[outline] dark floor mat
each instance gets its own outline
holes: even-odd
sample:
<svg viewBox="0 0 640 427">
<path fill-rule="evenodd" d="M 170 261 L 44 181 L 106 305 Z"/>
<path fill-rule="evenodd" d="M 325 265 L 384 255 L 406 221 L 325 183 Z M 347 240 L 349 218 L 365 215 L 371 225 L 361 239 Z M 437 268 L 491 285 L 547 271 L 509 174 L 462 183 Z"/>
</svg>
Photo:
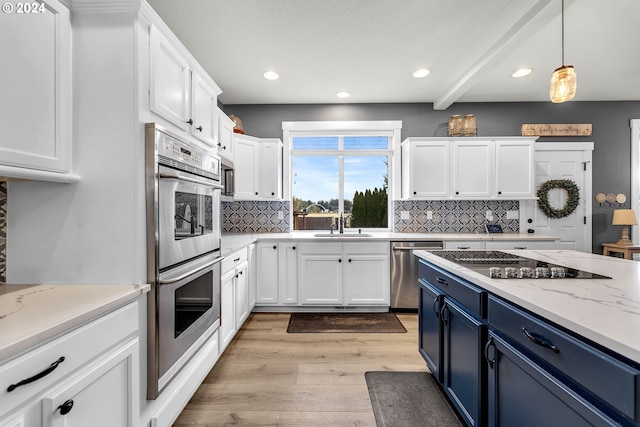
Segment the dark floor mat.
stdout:
<svg viewBox="0 0 640 427">
<path fill-rule="evenodd" d="M 364 373 L 376 421 L 378 427 L 459 427 L 463 426 L 457 416 L 430 373 L 426 372 L 403 372 L 374 371 Z"/>
<path fill-rule="evenodd" d="M 292 313 L 290 319 L 287 330 L 288 333 L 402 333 L 406 333 L 406 330 L 394 313 L 388 312 L 381 313 Z"/>
</svg>

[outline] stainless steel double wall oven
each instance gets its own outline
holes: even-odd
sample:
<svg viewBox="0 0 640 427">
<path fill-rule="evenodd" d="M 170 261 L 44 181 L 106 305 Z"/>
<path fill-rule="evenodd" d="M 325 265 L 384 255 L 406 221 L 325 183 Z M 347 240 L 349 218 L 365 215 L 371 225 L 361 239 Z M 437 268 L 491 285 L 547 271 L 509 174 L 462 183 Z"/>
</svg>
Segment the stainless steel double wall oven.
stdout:
<svg viewBox="0 0 640 427">
<path fill-rule="evenodd" d="M 147 397 L 154 400 L 206 340 L 220 325 L 220 203 L 221 190 L 220 175 L 220 159 L 211 153 L 187 142 L 157 124 L 149 123 L 146 127 L 146 186 L 148 282 L 153 286 L 148 298 L 148 372 Z"/>
</svg>

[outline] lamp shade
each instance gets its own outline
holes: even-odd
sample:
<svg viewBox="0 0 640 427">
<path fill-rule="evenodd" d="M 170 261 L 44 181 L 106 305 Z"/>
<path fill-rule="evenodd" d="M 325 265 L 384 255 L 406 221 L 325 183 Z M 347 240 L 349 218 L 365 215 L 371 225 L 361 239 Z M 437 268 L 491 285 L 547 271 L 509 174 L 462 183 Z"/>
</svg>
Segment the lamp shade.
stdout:
<svg viewBox="0 0 640 427">
<path fill-rule="evenodd" d="M 638 223 L 636 214 L 633 209 L 619 209 L 615 210 L 614 209 L 612 225 L 637 225 Z"/>
<path fill-rule="evenodd" d="M 550 98 L 553 103 L 562 103 L 571 100 L 575 95 L 577 87 L 577 76 L 572 65 L 564 65 L 554 71 L 550 83 Z"/>
</svg>

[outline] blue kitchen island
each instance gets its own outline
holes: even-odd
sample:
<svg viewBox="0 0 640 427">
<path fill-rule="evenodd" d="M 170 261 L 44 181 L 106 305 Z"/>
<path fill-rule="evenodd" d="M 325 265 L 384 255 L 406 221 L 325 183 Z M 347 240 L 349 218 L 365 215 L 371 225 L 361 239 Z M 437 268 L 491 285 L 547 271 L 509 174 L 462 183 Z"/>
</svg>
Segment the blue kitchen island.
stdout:
<svg viewBox="0 0 640 427">
<path fill-rule="evenodd" d="M 420 321 L 419 350 L 432 373 L 463 420 L 470 426 L 640 426 L 640 263 L 632 261 L 573 251 L 557 250 L 514 250 L 499 252 L 525 261 L 506 272 L 513 277 L 505 278 L 505 268 L 500 269 L 501 277 L 490 277 L 489 268 L 498 262 L 490 258 L 482 268 L 475 268 L 466 257 L 445 256 L 448 251 L 413 251 L 419 257 Z M 536 278 L 536 265 L 541 277 L 549 274 L 549 270 L 582 273 L 572 278 L 565 276 Z"/>
</svg>

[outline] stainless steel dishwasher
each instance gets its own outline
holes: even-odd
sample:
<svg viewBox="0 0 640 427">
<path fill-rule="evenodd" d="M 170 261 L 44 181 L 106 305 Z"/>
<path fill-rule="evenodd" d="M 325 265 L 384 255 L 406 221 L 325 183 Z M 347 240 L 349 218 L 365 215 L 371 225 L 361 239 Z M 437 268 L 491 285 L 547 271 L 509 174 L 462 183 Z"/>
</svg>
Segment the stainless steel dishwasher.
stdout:
<svg viewBox="0 0 640 427">
<path fill-rule="evenodd" d="M 443 249 L 443 242 L 439 241 L 391 241 L 391 264 L 390 268 L 391 280 L 391 302 L 390 306 L 391 310 L 400 311 L 417 311 L 418 305 L 418 265 L 417 258 L 412 254 L 412 250 L 439 250 Z"/>
</svg>

